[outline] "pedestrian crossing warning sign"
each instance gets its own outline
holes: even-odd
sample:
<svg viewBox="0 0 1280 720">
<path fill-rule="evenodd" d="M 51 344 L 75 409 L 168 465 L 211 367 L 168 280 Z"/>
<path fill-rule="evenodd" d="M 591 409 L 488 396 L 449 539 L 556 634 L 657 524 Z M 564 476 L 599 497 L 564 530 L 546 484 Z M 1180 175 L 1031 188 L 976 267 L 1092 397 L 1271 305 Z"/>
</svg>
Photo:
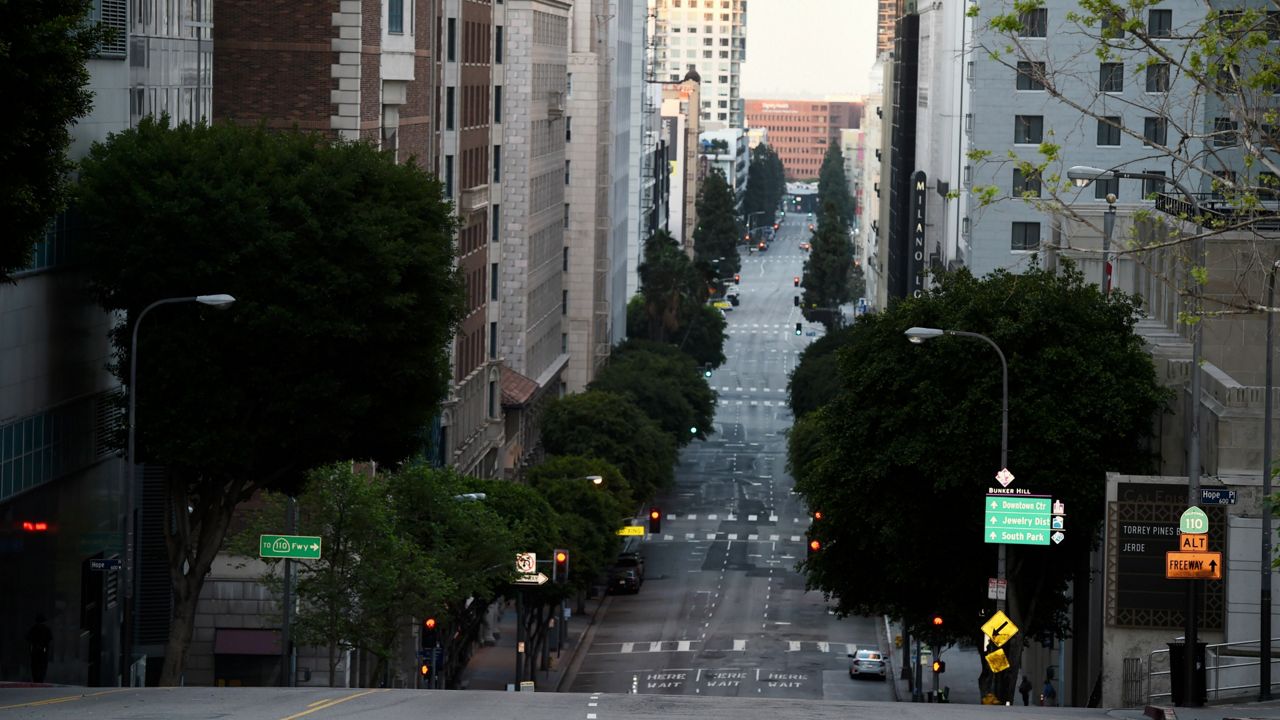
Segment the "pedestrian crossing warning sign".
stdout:
<svg viewBox="0 0 1280 720">
<path fill-rule="evenodd" d="M 986 662 L 993 672 L 1001 672 L 1009 668 L 1010 665 L 1007 657 L 1003 650 L 998 648 L 992 652 L 985 655 Z"/>
</svg>

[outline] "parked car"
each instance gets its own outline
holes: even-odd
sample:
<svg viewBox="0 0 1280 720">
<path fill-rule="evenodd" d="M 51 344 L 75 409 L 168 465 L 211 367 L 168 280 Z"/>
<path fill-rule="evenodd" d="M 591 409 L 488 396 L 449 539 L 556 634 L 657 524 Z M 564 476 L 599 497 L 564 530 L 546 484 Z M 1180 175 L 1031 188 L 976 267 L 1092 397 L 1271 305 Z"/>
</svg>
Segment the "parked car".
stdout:
<svg viewBox="0 0 1280 720">
<path fill-rule="evenodd" d="M 726 299 L 730 302 L 732 306 L 738 306 L 740 303 L 740 296 L 736 293 L 731 293 L 726 295 Z"/>
<path fill-rule="evenodd" d="M 761 241 L 763 242 L 758 243 L 757 248 L 759 251 L 763 252 L 768 250 L 768 243 Z"/>
<path fill-rule="evenodd" d="M 879 677 L 882 681 L 887 678 L 887 664 L 883 656 L 879 651 L 867 650 L 863 649 L 848 655 L 851 660 L 849 668 L 850 679 L 865 676 Z"/>
<path fill-rule="evenodd" d="M 635 594 L 639 592 L 641 584 L 639 575 L 634 569 L 614 568 L 610 575 L 608 590 L 609 593 L 625 593 Z"/>
<path fill-rule="evenodd" d="M 800 242 L 799 246 L 801 250 L 808 251 L 812 248 L 809 242 Z"/>
</svg>

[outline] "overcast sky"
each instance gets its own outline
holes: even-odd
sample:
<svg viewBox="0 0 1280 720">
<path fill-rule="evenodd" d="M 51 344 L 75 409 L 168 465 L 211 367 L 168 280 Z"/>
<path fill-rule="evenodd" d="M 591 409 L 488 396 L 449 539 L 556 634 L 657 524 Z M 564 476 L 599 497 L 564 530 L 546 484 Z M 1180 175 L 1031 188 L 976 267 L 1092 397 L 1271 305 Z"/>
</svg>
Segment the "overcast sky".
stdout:
<svg viewBox="0 0 1280 720">
<path fill-rule="evenodd" d="M 742 71 L 742 98 L 807 98 L 833 94 L 846 95 L 865 94 L 869 87 L 868 75 L 875 58 L 876 28 L 876 0 L 749 0 L 747 17 L 747 58 Z"/>
</svg>

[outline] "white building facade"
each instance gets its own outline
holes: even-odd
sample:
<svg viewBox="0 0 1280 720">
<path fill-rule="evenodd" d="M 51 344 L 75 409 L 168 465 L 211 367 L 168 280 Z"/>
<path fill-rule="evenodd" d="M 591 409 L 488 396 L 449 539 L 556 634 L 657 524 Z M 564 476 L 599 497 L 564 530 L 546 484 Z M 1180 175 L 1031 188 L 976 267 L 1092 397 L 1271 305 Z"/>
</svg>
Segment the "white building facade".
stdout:
<svg viewBox="0 0 1280 720">
<path fill-rule="evenodd" d="M 745 107 L 741 94 L 741 64 L 746 58 L 747 0 L 648 0 L 656 14 L 660 36 L 657 41 L 664 52 L 663 64 L 657 72 L 660 81 L 680 82 L 689 66 L 696 67 L 703 81 L 700 103 L 701 124 L 704 129 L 741 128 L 745 126 Z"/>
</svg>

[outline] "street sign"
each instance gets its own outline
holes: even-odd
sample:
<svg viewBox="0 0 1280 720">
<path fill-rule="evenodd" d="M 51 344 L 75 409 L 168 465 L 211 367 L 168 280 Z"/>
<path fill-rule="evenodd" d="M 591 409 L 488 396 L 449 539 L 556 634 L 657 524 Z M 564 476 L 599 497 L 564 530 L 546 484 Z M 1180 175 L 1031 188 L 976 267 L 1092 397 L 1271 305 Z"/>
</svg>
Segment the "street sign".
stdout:
<svg viewBox="0 0 1280 720">
<path fill-rule="evenodd" d="M 1006 468 L 1004 468 L 996 474 L 995 479 L 1004 487 L 1008 487 L 1016 477 Z"/>
<path fill-rule="evenodd" d="M 615 532 L 619 536 L 645 536 L 645 530 L 644 526 L 636 525 L 622 527 Z"/>
<path fill-rule="evenodd" d="M 321 559 L 322 538 L 318 536 L 260 535 L 260 558 Z"/>
<path fill-rule="evenodd" d="M 1220 552 L 1179 552 L 1171 551 L 1166 553 L 1166 577 L 1170 579 L 1208 579 L 1217 580 L 1221 579 L 1222 562 Z"/>
<path fill-rule="evenodd" d="M 1208 537 L 1207 532 L 1203 534 L 1181 534 L 1179 537 L 1179 551 L 1184 552 L 1200 552 L 1208 550 L 1207 543 Z"/>
<path fill-rule="evenodd" d="M 543 585 L 549 580 L 548 576 L 541 572 L 537 572 L 535 573 L 522 575 L 515 580 L 515 584 L 528 585 Z"/>
<path fill-rule="evenodd" d="M 1060 531 L 1056 531 L 1051 535 L 1051 539 L 1054 544 L 1060 544 L 1065 538 L 1065 534 Z"/>
<path fill-rule="evenodd" d="M 985 655 L 986 661 L 993 672 L 1001 672 L 1007 669 L 1010 665 L 1006 655 L 1002 649 L 998 648 L 992 652 Z"/>
<path fill-rule="evenodd" d="M 537 560 L 536 553 L 529 552 L 527 553 L 517 553 L 516 558 L 515 570 L 522 575 L 528 575 L 536 572 Z"/>
<path fill-rule="evenodd" d="M 1004 600 L 1007 596 L 1007 581 L 994 578 L 989 578 L 988 591 L 988 599 L 999 600 Z"/>
<path fill-rule="evenodd" d="M 1004 612 L 998 611 L 980 627 L 984 634 L 997 646 L 1002 646 L 1017 633 L 1018 629 Z"/>
<path fill-rule="evenodd" d="M 1221 505 L 1236 504 L 1237 500 L 1237 492 L 1233 490 L 1217 489 L 1207 489 L 1201 488 L 1201 504 Z"/>
<path fill-rule="evenodd" d="M 1185 510 L 1180 517 L 1179 522 L 1179 532 L 1186 534 L 1194 534 L 1207 533 L 1209 529 L 1208 519 L 1206 513 L 1198 507 L 1190 507 Z"/>
<path fill-rule="evenodd" d="M 984 541 L 988 543 L 1034 545 L 1049 545 L 1052 527 L 1051 499 L 1046 497 L 1011 495 L 987 495 L 984 504 Z"/>
<path fill-rule="evenodd" d="M 89 559 L 89 569 L 92 571 L 116 571 L 120 569 L 122 561 L 118 558 L 109 558 L 105 559 L 99 558 Z"/>
</svg>

